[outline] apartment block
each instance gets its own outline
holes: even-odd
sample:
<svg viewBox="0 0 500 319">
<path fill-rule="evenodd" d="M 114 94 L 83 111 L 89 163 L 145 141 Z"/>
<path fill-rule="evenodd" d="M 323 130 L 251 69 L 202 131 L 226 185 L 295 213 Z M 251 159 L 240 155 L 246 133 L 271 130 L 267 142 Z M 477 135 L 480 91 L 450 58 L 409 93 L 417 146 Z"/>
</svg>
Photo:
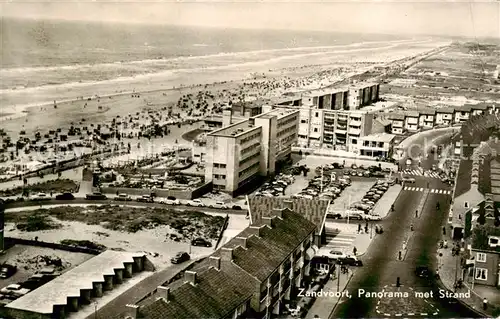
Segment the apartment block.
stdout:
<svg viewBox="0 0 500 319">
<path fill-rule="evenodd" d="M 345 110 L 349 109 L 348 102 L 349 89 L 346 87 L 342 88 L 338 88 L 317 90 L 312 91 L 305 94 L 302 99 L 301 105 L 306 106 L 312 106 L 317 109 L 338 110 Z"/>
<path fill-rule="evenodd" d="M 296 298 L 300 288 L 306 287 L 309 283 L 310 261 L 314 256 L 314 237 L 317 226 L 289 208 L 274 208 L 269 215 L 252 224 L 207 258 L 190 270 L 184 272 L 184 279 L 174 283 L 169 287 L 159 287 L 156 300 L 149 304 L 130 307 L 129 318 L 142 318 L 146 319 L 161 318 L 169 319 L 200 318 L 226 319 L 237 318 L 271 318 L 280 315 L 285 309 L 285 304 Z"/>
<path fill-rule="evenodd" d="M 207 135 L 205 158 L 205 181 L 212 181 L 214 188 L 234 195 L 238 191 L 250 186 L 260 177 L 274 174 L 277 162 L 283 161 L 290 157 L 291 151 L 291 146 L 297 142 L 297 136 L 299 116 L 299 110 L 276 109 L 226 126 L 211 132 Z M 228 123 L 232 122 L 229 115 Z"/>
<path fill-rule="evenodd" d="M 350 86 L 348 94 L 348 105 L 350 110 L 355 110 L 360 108 L 371 104 L 379 100 L 379 92 L 380 86 L 378 83 L 364 82 L 362 83 L 358 83 Z"/>
<path fill-rule="evenodd" d="M 453 108 L 440 108 L 436 110 L 436 116 L 435 114 L 436 119 L 435 121 L 436 125 L 443 125 L 448 126 L 453 124 L 455 111 Z"/>
</svg>

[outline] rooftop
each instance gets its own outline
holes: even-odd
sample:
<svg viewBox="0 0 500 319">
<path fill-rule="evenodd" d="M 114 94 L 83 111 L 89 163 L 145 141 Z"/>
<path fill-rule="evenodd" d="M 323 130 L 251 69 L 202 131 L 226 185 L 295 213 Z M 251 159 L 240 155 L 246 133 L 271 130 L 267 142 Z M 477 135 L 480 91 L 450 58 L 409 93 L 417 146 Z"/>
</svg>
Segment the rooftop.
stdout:
<svg viewBox="0 0 500 319">
<path fill-rule="evenodd" d="M 256 100 L 240 102 L 233 102 L 231 108 L 238 108 L 243 106 L 244 108 L 248 109 L 259 108 L 263 106 L 264 105 L 271 103 L 272 102 L 268 99 L 256 99 Z"/>
<path fill-rule="evenodd" d="M 452 114 L 456 111 L 452 108 L 446 107 L 436 108 L 436 113 L 443 113 Z"/>
<path fill-rule="evenodd" d="M 377 134 L 372 134 L 360 137 L 360 140 L 372 141 L 381 142 L 385 142 L 387 143 L 392 141 L 396 136 L 392 134 L 386 133 L 375 133 Z"/>
<path fill-rule="evenodd" d="M 470 190 L 471 186 L 472 161 L 473 160 L 465 160 L 465 159 L 460 161 L 455 188 L 454 196 L 455 198 L 465 193 Z"/>
<path fill-rule="evenodd" d="M 392 120 L 404 120 L 405 116 L 404 114 L 393 112 L 388 115 L 388 118 Z"/>
<path fill-rule="evenodd" d="M 320 232 L 323 225 L 324 218 L 329 205 L 329 200 L 309 199 L 300 198 L 296 199 L 292 199 L 280 197 L 261 197 L 257 196 L 248 199 L 249 207 L 252 222 L 260 222 L 263 217 L 268 217 L 272 215 L 273 209 L 277 208 L 278 209 L 288 207 L 292 210 L 299 213 L 305 218 L 317 226 L 318 233 Z"/>
<path fill-rule="evenodd" d="M 126 262 L 134 263 L 133 257 L 144 257 L 144 253 L 132 253 L 107 250 L 76 267 L 61 275 L 37 289 L 22 297 L 8 304 L 6 307 L 44 314 L 52 314 L 54 305 L 66 305 L 68 297 L 80 297 L 82 289 L 93 289 L 93 282 L 105 282 L 104 275 L 115 275 L 114 269 L 123 269 Z"/>
<path fill-rule="evenodd" d="M 427 108 L 419 108 L 418 111 L 419 114 L 422 115 L 433 115 L 437 112 L 436 111 L 435 109 Z"/>
<path fill-rule="evenodd" d="M 356 83 L 349 85 L 349 89 L 359 89 L 374 86 L 380 84 L 376 82 L 359 82 L 361 83 Z"/>
<path fill-rule="evenodd" d="M 405 111 L 404 113 L 405 117 L 419 117 L 419 112 L 415 111 Z"/>
<path fill-rule="evenodd" d="M 298 110 L 286 108 L 277 108 L 268 112 L 254 116 L 254 118 L 270 118 L 274 116 L 278 117 L 276 118 L 279 119 L 280 119 L 294 113 L 300 112 Z"/>
<path fill-rule="evenodd" d="M 260 223 L 254 223 L 212 254 L 211 257 L 220 257 L 220 270 L 214 269 L 214 262 L 213 258 L 207 258 L 193 267 L 192 271 L 196 272 L 196 281 L 194 285 L 184 280 L 168 293 L 168 303 L 163 299 L 159 299 L 148 305 L 143 306 L 138 310 L 144 318 L 151 319 L 170 318 L 174 319 L 203 318 L 225 318 L 231 315 L 238 306 L 249 300 L 260 286 L 295 250 L 315 229 L 315 225 L 306 220 L 300 215 L 288 209 L 274 211 L 273 223 L 271 227 Z M 222 258 L 222 248 L 231 249 L 224 252 L 224 258 L 228 257 L 227 253 L 231 253 L 232 260 Z M 241 237 L 246 238 L 245 244 Z"/>
<path fill-rule="evenodd" d="M 331 88 L 326 88 L 314 90 L 307 92 L 303 95 L 308 96 L 314 97 L 317 96 L 321 96 L 329 94 L 332 94 L 340 92 L 346 92 L 350 89 L 347 87 L 333 87 Z"/>
<path fill-rule="evenodd" d="M 250 123 L 251 122 L 248 119 L 241 121 L 222 128 L 216 129 L 206 135 L 210 136 L 214 136 L 235 137 L 241 135 L 253 130 L 260 129 L 260 128 Z"/>
</svg>

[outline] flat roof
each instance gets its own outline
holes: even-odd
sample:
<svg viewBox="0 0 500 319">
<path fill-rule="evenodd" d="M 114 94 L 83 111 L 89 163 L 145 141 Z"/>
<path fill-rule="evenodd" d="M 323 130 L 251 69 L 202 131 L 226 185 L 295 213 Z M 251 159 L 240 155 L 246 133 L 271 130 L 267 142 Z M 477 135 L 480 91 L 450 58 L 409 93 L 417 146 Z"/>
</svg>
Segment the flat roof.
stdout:
<svg viewBox="0 0 500 319">
<path fill-rule="evenodd" d="M 80 265 L 57 277 L 51 281 L 20 298 L 6 305 L 7 308 L 18 309 L 37 313 L 48 314 L 53 313 L 53 305 L 67 305 L 67 297 L 80 297 L 82 289 L 93 289 L 93 282 L 105 282 L 104 275 L 115 275 L 114 269 L 123 269 L 125 262 L 134 262 L 133 257 L 145 257 L 144 253 L 121 252 L 111 250 L 107 250 Z"/>
<path fill-rule="evenodd" d="M 360 138 L 362 140 L 374 141 L 381 142 L 389 142 L 393 140 L 396 136 L 392 134 L 386 133 L 377 133 L 375 134 L 367 135 Z"/>
<path fill-rule="evenodd" d="M 240 102 L 236 102 L 232 103 L 231 108 L 232 109 L 235 107 L 239 107 L 243 106 L 250 109 L 262 107 L 263 105 L 271 103 L 271 100 L 269 99 L 256 99 L 256 100 Z"/>
<path fill-rule="evenodd" d="M 356 89 L 369 87 L 377 85 L 379 85 L 379 83 L 375 82 L 362 82 L 358 83 L 352 84 L 348 87 L 351 89 Z"/>
<path fill-rule="evenodd" d="M 257 128 L 255 125 L 251 124 L 249 120 L 245 118 L 245 120 L 238 122 L 222 128 L 217 129 L 207 134 L 207 135 L 212 136 L 216 136 L 235 137 L 255 129 Z"/>
<path fill-rule="evenodd" d="M 306 96 L 321 96 L 327 94 L 332 94 L 342 92 L 346 92 L 350 89 L 348 87 L 344 86 L 343 87 L 339 87 L 325 88 L 313 90 L 309 91 L 304 94 Z"/>
<path fill-rule="evenodd" d="M 276 108 L 272 110 L 271 111 L 254 116 L 253 118 L 269 118 L 275 116 L 279 119 L 280 119 L 294 113 L 298 113 L 299 111 L 298 109 L 288 108 Z"/>
</svg>

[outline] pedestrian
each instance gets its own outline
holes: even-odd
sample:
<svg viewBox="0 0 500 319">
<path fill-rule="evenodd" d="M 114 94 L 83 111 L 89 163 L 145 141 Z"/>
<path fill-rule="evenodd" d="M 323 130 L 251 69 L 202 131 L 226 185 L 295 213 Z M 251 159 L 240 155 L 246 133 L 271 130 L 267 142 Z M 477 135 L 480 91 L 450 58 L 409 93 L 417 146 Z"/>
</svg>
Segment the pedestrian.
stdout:
<svg viewBox="0 0 500 319">
<path fill-rule="evenodd" d="M 418 210 L 416 210 L 415 214 L 415 218 L 418 218 Z"/>
<path fill-rule="evenodd" d="M 442 227 L 443 233 L 443 235 L 446 235 L 446 227 L 444 226 Z"/>
<path fill-rule="evenodd" d="M 487 310 L 488 305 L 488 301 L 485 297 L 483 300 L 483 310 Z"/>
<path fill-rule="evenodd" d="M 361 224 L 358 224 L 358 233 L 360 233 L 362 228 Z"/>
<path fill-rule="evenodd" d="M 354 246 L 353 251 L 354 256 L 356 256 L 357 250 L 356 246 L 355 248 Z"/>
</svg>

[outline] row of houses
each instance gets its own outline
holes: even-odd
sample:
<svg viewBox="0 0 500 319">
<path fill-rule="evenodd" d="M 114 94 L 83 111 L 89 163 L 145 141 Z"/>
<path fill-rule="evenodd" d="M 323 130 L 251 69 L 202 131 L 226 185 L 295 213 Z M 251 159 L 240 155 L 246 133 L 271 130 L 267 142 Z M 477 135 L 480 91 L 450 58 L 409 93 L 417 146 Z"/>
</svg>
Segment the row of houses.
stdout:
<svg viewBox="0 0 500 319">
<path fill-rule="evenodd" d="M 479 104 L 475 105 L 467 105 L 456 107 L 446 107 L 434 109 L 426 108 L 422 108 L 415 111 L 394 112 L 386 117 L 390 122 L 392 134 L 403 134 L 407 132 L 415 132 L 421 129 L 431 129 L 435 127 L 457 125 L 464 123 L 473 117 L 485 114 L 492 114 L 500 112 L 500 107 L 494 104 Z"/>
<path fill-rule="evenodd" d="M 463 249 L 467 261 L 464 266 L 463 278 L 470 283 L 500 287 L 500 144 L 498 137 L 500 122 L 500 115 L 496 113 L 491 115 L 476 116 L 463 124 L 461 131 L 454 139 L 455 146 L 454 155 L 458 157 L 459 163 L 448 221 L 454 239 L 463 239 Z"/>
<path fill-rule="evenodd" d="M 160 318 L 185 319 L 198 318 L 269 318 L 276 317 L 282 313 L 286 305 L 297 298 L 299 290 L 306 287 L 312 282 L 313 274 L 312 261 L 321 242 L 322 224 L 329 205 L 328 201 L 302 199 L 293 201 L 279 198 L 254 198 L 250 200 L 251 225 L 245 229 L 203 261 L 184 273 L 183 278 L 165 287 L 158 287 L 156 294 L 138 305 L 130 305 L 125 313 L 118 318 L 142 318 L 147 319 Z"/>
</svg>

